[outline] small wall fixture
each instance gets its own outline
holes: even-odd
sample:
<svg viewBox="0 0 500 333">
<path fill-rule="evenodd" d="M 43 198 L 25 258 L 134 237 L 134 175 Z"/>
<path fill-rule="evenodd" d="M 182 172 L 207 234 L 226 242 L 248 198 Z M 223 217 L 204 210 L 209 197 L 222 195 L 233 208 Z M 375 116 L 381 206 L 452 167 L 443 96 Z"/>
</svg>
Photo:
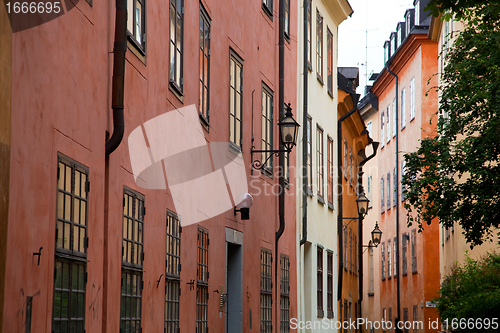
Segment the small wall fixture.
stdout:
<svg viewBox="0 0 500 333">
<path fill-rule="evenodd" d="M 378 247 L 379 243 L 380 244 L 382 233 L 378 226 L 378 222 L 377 221 L 373 231 L 371 232 L 372 240 L 370 244 L 368 245 L 363 245 L 363 247 Z"/>
<path fill-rule="evenodd" d="M 234 215 L 236 215 L 239 211 L 241 214 L 241 220 L 249 220 L 249 210 L 253 203 L 253 197 L 248 193 L 246 193 L 242 196 L 244 197 L 234 208 Z"/>
</svg>

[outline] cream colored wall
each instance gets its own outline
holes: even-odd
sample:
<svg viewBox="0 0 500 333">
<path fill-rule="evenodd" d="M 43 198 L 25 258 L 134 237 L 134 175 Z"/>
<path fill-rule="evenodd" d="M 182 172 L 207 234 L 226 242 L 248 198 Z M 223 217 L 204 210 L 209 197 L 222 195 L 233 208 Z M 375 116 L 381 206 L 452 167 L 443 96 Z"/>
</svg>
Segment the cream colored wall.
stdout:
<svg viewBox="0 0 500 333">
<path fill-rule="evenodd" d="M 307 241 L 305 245 L 297 247 L 297 257 L 298 307 L 299 321 L 313 321 L 318 323 L 327 318 L 327 250 L 333 251 L 333 273 L 334 277 L 333 290 L 334 320 L 337 320 L 337 271 L 338 267 L 337 252 L 337 233 L 336 196 L 334 195 L 333 203 L 334 209 L 329 208 L 327 202 L 327 139 L 329 135 L 333 140 L 333 148 L 334 184 L 336 183 L 337 145 L 337 72 L 338 24 L 348 16 L 350 12 L 344 13 L 350 8 L 347 1 L 329 1 L 325 3 L 319 0 L 312 0 L 312 52 L 311 56 L 312 64 L 312 70 L 308 70 L 308 113 L 312 118 L 312 180 L 313 188 L 312 195 L 308 195 L 307 206 L 307 218 L 308 222 Z M 299 12 L 298 51 L 297 69 L 298 73 L 297 96 L 298 96 L 296 116 L 301 126 L 307 126 L 307 122 L 303 117 L 303 64 L 304 60 L 303 51 L 303 1 L 298 1 Z M 316 133 L 317 123 L 323 128 L 324 196 L 325 204 L 318 202 L 316 148 L 317 150 Z M 316 68 L 316 8 L 323 17 L 323 84 L 317 79 Z M 318 245 L 323 247 L 323 300 L 324 318 L 318 318 L 317 313 L 317 280 L 316 275 L 317 249 Z M 333 77 L 332 98 L 327 90 L 327 27 L 333 33 Z M 301 170 L 297 170 L 297 244 L 302 237 L 302 183 Z M 302 128 L 300 129 L 297 147 L 297 165 L 302 165 Z M 313 332 L 333 332 L 322 327 Z M 298 332 L 309 332 L 309 330 L 297 329 Z"/>
<path fill-rule="evenodd" d="M 467 244 L 465 237 L 462 233 L 464 231 L 456 222 L 454 227 L 447 232 L 445 228 L 440 225 L 440 270 L 441 282 L 444 278 L 444 277 L 450 274 L 453 267 L 458 263 L 463 263 L 466 257 L 468 256 L 473 259 L 477 259 L 483 256 L 488 252 L 500 252 L 500 247 L 494 243 L 486 243 L 471 250 L 469 244 Z M 462 22 L 452 21 L 447 22 L 439 21 L 439 26 L 440 30 L 439 49 L 440 58 L 439 65 L 439 73 L 443 71 L 442 67 L 446 65 L 445 61 L 441 61 L 441 56 L 443 48 L 446 44 L 446 31 L 453 32 L 449 38 L 453 41 L 457 37 L 459 32 L 464 29 L 464 24 Z"/>
</svg>

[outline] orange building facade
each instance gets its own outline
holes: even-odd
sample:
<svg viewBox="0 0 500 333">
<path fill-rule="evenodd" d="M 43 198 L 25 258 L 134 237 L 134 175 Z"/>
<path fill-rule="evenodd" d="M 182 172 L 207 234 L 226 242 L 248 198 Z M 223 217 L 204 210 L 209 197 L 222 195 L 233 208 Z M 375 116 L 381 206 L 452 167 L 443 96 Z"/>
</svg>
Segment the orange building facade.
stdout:
<svg viewBox="0 0 500 333">
<path fill-rule="evenodd" d="M 105 143 L 114 131 L 111 104 L 113 81 L 113 49 L 125 47 L 115 44 L 115 1 L 78 1 L 74 9 L 45 24 L 14 33 L 10 29 L 5 7 L 0 8 L 1 124 L 0 133 L 2 170 L 0 179 L 0 332 L 68 332 L 153 332 L 276 332 L 296 314 L 296 272 L 295 151 L 289 155 L 290 169 L 285 198 L 285 229 L 275 252 L 275 234 L 279 227 L 278 196 L 277 157 L 270 174 L 250 173 L 251 149 L 278 148 L 279 92 L 278 23 L 278 0 L 223 2 L 215 0 L 172 0 L 168 3 L 142 0 L 128 3 L 128 14 L 124 85 L 124 135 L 119 147 L 106 158 Z M 176 198 L 170 187 L 153 189 L 137 185 L 132 169 L 128 138 L 132 131 L 151 119 L 193 105 L 198 112 L 196 120 L 205 143 L 228 142 L 235 153 L 241 153 L 247 172 L 248 192 L 254 197 L 249 220 L 244 220 L 232 209 L 207 217 L 204 221 L 182 227 L 183 215 L 176 210 Z M 296 110 L 296 58 L 297 4 L 288 2 L 285 14 L 285 78 L 284 101 Z M 174 145 L 190 140 L 181 134 L 174 139 Z M 263 119 L 268 119 L 275 130 L 267 131 Z M 187 163 L 186 173 L 196 169 Z"/>
<path fill-rule="evenodd" d="M 432 301 L 438 295 L 439 283 L 439 226 L 437 221 L 425 226 L 425 231 L 419 232 L 417 225 L 407 226 L 407 212 L 404 208 L 404 190 L 401 186 L 401 176 L 405 170 L 404 154 L 416 150 L 420 140 L 436 130 L 437 93 L 431 89 L 437 82 L 438 60 L 438 44 L 427 37 L 429 19 L 422 9 L 425 5 L 417 1 L 414 9 L 406 11 L 405 22 L 398 23 L 398 29 L 385 44 L 385 57 L 386 65 L 376 79 L 371 90 L 378 98 L 379 129 L 373 129 L 380 132 L 381 149 L 378 157 L 378 172 L 379 192 L 373 195 L 381 199 L 374 203 L 380 206 L 379 226 L 383 233 L 381 243 L 375 252 L 380 262 L 380 275 L 374 277 L 380 281 L 376 285 L 381 289 L 375 291 L 375 295 L 379 294 L 380 300 L 379 318 L 373 320 L 392 322 L 387 327 L 374 331 L 383 332 L 394 332 L 397 318 L 403 322 L 403 332 L 437 332 L 439 328 L 436 321 L 438 317 Z M 397 89 L 394 75 L 397 75 L 398 84 Z"/>
</svg>

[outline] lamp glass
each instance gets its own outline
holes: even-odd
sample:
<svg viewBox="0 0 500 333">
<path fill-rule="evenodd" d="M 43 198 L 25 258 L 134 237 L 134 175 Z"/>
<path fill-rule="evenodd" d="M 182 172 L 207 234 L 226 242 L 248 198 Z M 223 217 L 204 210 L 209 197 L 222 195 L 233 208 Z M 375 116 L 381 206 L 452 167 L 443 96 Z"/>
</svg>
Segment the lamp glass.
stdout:
<svg viewBox="0 0 500 333">
<path fill-rule="evenodd" d="M 358 209 L 358 213 L 364 216 L 365 215 L 367 214 L 369 200 L 363 193 L 358 197 L 357 201 L 356 199 Z"/>
<path fill-rule="evenodd" d="M 372 241 L 375 245 L 376 246 L 380 243 L 382 234 L 382 231 L 379 229 L 378 224 L 376 224 L 374 229 L 371 233 L 372 237 Z"/>
<path fill-rule="evenodd" d="M 295 120 L 292 115 L 290 106 L 288 104 L 287 108 L 287 112 L 284 119 L 278 124 L 280 133 L 281 140 L 283 144 L 287 149 L 291 149 L 292 146 L 296 145 L 298 130 L 300 126 Z"/>
</svg>

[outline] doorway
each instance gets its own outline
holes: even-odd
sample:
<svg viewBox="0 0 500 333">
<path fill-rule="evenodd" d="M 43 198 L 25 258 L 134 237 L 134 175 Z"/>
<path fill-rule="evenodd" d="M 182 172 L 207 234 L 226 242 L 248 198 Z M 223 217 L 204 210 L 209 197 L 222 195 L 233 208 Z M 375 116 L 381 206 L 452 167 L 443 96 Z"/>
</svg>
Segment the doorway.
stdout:
<svg viewBox="0 0 500 333">
<path fill-rule="evenodd" d="M 241 333 L 243 330 L 243 286 L 242 282 L 243 270 L 243 233 L 237 231 L 232 229 L 226 228 L 226 305 L 225 309 L 226 315 L 226 333 Z"/>
</svg>

